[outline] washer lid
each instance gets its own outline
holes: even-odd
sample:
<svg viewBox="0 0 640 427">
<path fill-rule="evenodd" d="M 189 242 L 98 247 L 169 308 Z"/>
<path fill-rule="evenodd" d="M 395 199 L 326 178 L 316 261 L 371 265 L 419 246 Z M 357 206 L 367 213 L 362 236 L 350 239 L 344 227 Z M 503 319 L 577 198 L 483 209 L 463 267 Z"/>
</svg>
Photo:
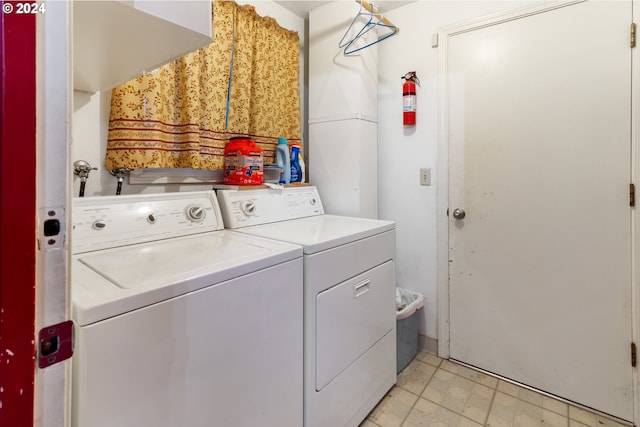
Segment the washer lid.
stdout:
<svg viewBox="0 0 640 427">
<path fill-rule="evenodd" d="M 299 246 L 240 234 L 227 230 L 154 242 L 150 244 L 141 244 L 78 255 L 73 259 L 72 292 L 74 319 L 79 325 L 85 325 L 190 292 L 261 270 L 302 256 L 302 250 Z"/>
<path fill-rule="evenodd" d="M 173 239 L 148 245 L 139 245 L 117 249 L 108 253 L 94 254 L 79 257 L 78 261 L 84 264 L 120 288 L 126 289 L 158 287 L 177 283 L 200 276 L 211 276 L 231 268 L 263 258 L 271 252 L 270 248 L 250 243 L 240 242 L 212 233 L 190 239 Z"/>
<path fill-rule="evenodd" d="M 349 243 L 395 229 L 395 222 L 387 221 L 325 214 L 316 216 L 244 228 L 237 230 L 239 232 L 245 232 L 254 235 L 298 244 L 303 246 L 305 254 L 311 254 Z"/>
</svg>

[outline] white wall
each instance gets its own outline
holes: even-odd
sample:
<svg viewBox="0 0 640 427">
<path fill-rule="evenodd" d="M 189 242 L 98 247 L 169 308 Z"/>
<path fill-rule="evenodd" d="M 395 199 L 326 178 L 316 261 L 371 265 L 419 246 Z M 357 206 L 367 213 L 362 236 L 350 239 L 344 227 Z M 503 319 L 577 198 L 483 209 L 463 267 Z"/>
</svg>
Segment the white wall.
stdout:
<svg viewBox="0 0 640 427">
<path fill-rule="evenodd" d="M 379 218 L 396 221 L 397 237 L 396 279 L 398 286 L 418 291 L 426 297 L 425 307 L 420 314 L 420 333 L 428 337 L 424 347 L 434 351 L 437 337 L 437 274 L 436 197 L 438 189 L 436 162 L 437 158 L 438 106 L 438 50 L 431 47 L 431 37 L 441 27 L 501 11 L 522 7 L 526 5 L 523 1 L 418 1 L 389 12 L 384 15 L 401 29 L 399 34 L 379 43 L 378 90 L 378 185 Z M 402 76 L 409 71 L 416 71 L 421 83 L 418 92 L 416 126 L 405 129 L 402 124 Z M 431 168 L 432 186 L 419 186 L 419 168 Z"/>
<path fill-rule="evenodd" d="M 117 180 L 104 167 L 104 159 L 106 151 L 111 90 L 93 93 L 74 91 L 73 106 L 71 154 L 71 163 L 80 160 L 85 160 L 92 166 L 99 169 L 91 172 L 85 188 L 85 196 L 115 195 Z M 301 71 L 300 80 L 302 89 L 304 72 L 303 63 L 303 56 L 305 49 L 305 20 L 270 0 L 240 0 L 236 3 L 254 5 L 258 14 L 275 18 L 282 27 L 297 31 L 300 37 L 301 62 Z M 162 185 L 129 185 L 126 178 L 122 190 L 122 194 L 156 193 L 171 191 L 211 189 L 211 185 L 206 184 Z M 78 176 L 73 176 L 73 196 L 78 197 L 80 182 Z M 304 104 L 303 92 L 301 89 L 301 111 Z"/>
</svg>

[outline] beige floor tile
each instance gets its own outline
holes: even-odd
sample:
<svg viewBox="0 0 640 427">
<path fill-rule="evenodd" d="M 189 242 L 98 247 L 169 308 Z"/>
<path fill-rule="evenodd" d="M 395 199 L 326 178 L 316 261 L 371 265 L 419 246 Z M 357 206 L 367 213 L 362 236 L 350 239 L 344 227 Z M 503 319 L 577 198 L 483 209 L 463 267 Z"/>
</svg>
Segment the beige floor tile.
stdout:
<svg viewBox="0 0 640 427">
<path fill-rule="evenodd" d="M 440 369 L 438 369 L 425 389 L 422 394 L 423 397 L 437 404 L 441 404 L 445 397 L 450 386 L 457 377 L 453 374 L 447 371 Z"/>
<path fill-rule="evenodd" d="M 489 421 L 493 421 L 490 425 L 511 425 L 513 422 L 517 408 L 518 400 L 514 397 L 498 391 L 495 396 L 490 409 L 489 417 Z"/>
<path fill-rule="evenodd" d="M 482 425 L 466 418 L 447 409 L 434 404 L 424 399 L 419 399 L 402 426 L 403 427 L 481 427 Z"/>
<path fill-rule="evenodd" d="M 462 417 L 459 422 L 457 426 L 458 427 L 482 427 L 483 425 L 484 424 L 477 423 L 466 418 Z"/>
<path fill-rule="evenodd" d="M 501 391 L 497 391 L 490 409 L 489 415 L 487 421 L 487 425 L 491 427 L 538 427 L 542 426 L 549 427 L 568 427 L 568 418 L 556 413 L 512 396 Z"/>
<path fill-rule="evenodd" d="M 577 426 L 581 425 L 591 427 L 625 427 L 628 425 L 619 423 L 608 418 L 602 417 L 596 414 L 577 407 L 569 406 L 569 417 L 572 423 L 571 426 Z"/>
<path fill-rule="evenodd" d="M 525 401 L 519 400 L 518 403 L 514 419 L 514 427 L 537 427 L 541 426 L 542 422 L 542 408 Z"/>
<path fill-rule="evenodd" d="M 443 369 L 470 380 L 484 385 L 492 388 L 496 388 L 498 381 L 498 379 L 467 367 L 451 362 L 447 360 L 443 360 L 443 361 L 439 367 Z"/>
<path fill-rule="evenodd" d="M 475 427 L 483 425 L 474 422 L 463 417 L 455 413 L 444 408 L 441 408 L 436 415 L 431 426 L 438 427 L 454 427 L 473 426 Z"/>
<path fill-rule="evenodd" d="M 526 414 L 518 413 L 520 414 L 516 414 L 513 425 L 515 427 L 540 427 L 540 420 L 532 417 Z"/>
<path fill-rule="evenodd" d="M 517 397 L 518 396 L 520 387 L 516 385 L 506 381 L 500 380 L 498 385 L 497 388 L 498 391 L 509 395 Z"/>
<path fill-rule="evenodd" d="M 402 427 L 418 427 L 429 426 L 435 417 L 440 407 L 434 403 L 422 398 L 420 398 L 413 407 Z"/>
<path fill-rule="evenodd" d="M 543 395 L 534 391 L 528 389 L 506 381 L 500 380 L 497 389 L 501 392 L 505 393 L 530 403 L 534 405 L 542 407 L 543 405 Z"/>
<path fill-rule="evenodd" d="M 551 411 L 566 417 L 568 416 L 568 405 L 565 403 L 556 399 L 551 398 L 543 395 L 543 400 L 542 407 L 547 410 Z"/>
<path fill-rule="evenodd" d="M 397 386 L 402 388 L 417 395 L 422 393 L 436 371 L 437 367 L 421 361 L 415 358 L 397 377 Z"/>
<path fill-rule="evenodd" d="M 512 421 L 508 421 L 498 417 L 493 414 L 490 414 L 486 424 L 484 425 L 487 427 L 513 427 L 513 423 Z"/>
<path fill-rule="evenodd" d="M 539 407 L 543 407 L 543 395 L 534 391 L 525 388 L 521 388 L 518 398 Z"/>
<path fill-rule="evenodd" d="M 616 422 L 506 381 L 499 380 L 461 365 L 441 359 L 422 351 L 398 377 L 398 383 L 369 415 L 368 419 L 358 427 L 479 427 L 483 426 L 488 427 L 628 427 Z"/>
<path fill-rule="evenodd" d="M 590 426 L 596 426 L 597 419 L 596 415 L 583 409 L 572 406 L 569 406 L 569 418 L 572 420 L 577 421 L 585 425 Z"/>
<path fill-rule="evenodd" d="M 432 422 L 432 426 L 444 427 L 448 427 L 457 426 L 462 416 L 444 408 L 440 408 L 436 414 Z"/>
<path fill-rule="evenodd" d="M 462 377 L 455 375 L 450 372 L 439 369 L 434 376 L 423 392 L 422 397 L 431 401 L 457 414 L 462 415 L 470 419 L 479 423 L 484 423 L 493 397 L 494 390 L 491 388 Z"/>
<path fill-rule="evenodd" d="M 425 351 L 419 351 L 417 355 L 416 354 L 416 359 L 434 366 L 438 367 L 441 363 L 444 360 L 431 353 L 429 353 Z"/>
<path fill-rule="evenodd" d="M 403 389 L 394 386 L 368 416 L 368 420 L 377 424 L 381 427 L 400 427 L 404 420 L 411 410 L 418 398 L 417 396 Z"/>
<path fill-rule="evenodd" d="M 542 414 L 542 421 L 541 425 L 547 427 L 567 427 L 569 422 L 568 418 L 557 413 L 549 410 L 543 409 Z"/>
<path fill-rule="evenodd" d="M 485 421 L 490 408 L 492 399 L 495 392 L 493 389 L 480 384 L 475 384 L 470 397 L 467 401 L 461 414 L 472 420 L 483 424 Z"/>
</svg>

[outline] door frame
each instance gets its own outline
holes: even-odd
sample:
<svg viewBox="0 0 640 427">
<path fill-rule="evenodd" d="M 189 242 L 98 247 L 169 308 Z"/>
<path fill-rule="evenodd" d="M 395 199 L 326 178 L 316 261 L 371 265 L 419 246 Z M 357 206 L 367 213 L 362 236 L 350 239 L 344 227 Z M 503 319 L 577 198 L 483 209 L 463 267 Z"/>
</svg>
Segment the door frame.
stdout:
<svg viewBox="0 0 640 427">
<path fill-rule="evenodd" d="M 46 12 L 37 15 L 36 30 L 36 128 L 35 208 L 37 248 L 36 252 L 35 323 L 36 343 L 40 331 L 68 321 L 71 317 L 69 268 L 71 249 L 70 235 L 71 179 L 71 162 L 70 149 L 72 118 L 72 60 L 72 2 L 46 2 Z M 71 357 L 42 368 L 35 365 L 34 427 L 71 426 Z M 60 221 L 60 232 L 52 238 L 45 234 L 45 221 L 55 219 Z"/>
<path fill-rule="evenodd" d="M 449 143 L 448 60 L 448 45 L 449 37 L 471 31 L 581 3 L 587 0 L 577 0 L 557 3 L 523 7 L 504 12 L 500 12 L 443 27 L 438 30 L 438 143 L 437 168 L 438 172 L 437 211 L 437 282 L 438 297 L 437 301 L 438 317 L 437 321 L 438 357 L 450 358 L 449 263 L 449 219 L 447 213 L 449 206 Z M 632 248 L 631 246 L 632 337 L 636 345 L 640 345 L 640 286 L 639 282 L 640 252 L 640 210 L 632 208 L 631 218 Z M 640 170 L 640 118 L 637 113 L 640 109 L 640 77 L 636 71 L 638 58 L 637 48 L 631 49 L 632 59 L 632 88 L 631 101 L 632 105 L 631 132 L 631 180 L 639 186 Z M 640 376 L 637 368 L 633 368 L 634 408 L 634 424 L 640 426 L 640 403 L 638 398 L 640 387 Z M 638 1 L 633 0 L 632 20 L 637 23 L 640 16 Z"/>
</svg>

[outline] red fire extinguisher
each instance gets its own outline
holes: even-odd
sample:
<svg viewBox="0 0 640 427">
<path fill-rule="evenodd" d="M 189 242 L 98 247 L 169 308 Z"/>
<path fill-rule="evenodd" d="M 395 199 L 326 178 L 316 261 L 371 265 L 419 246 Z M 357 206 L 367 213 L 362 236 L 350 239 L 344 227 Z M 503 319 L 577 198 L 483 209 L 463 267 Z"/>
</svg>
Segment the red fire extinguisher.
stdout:
<svg viewBox="0 0 640 427">
<path fill-rule="evenodd" d="M 420 83 L 415 71 L 411 71 L 402 76 L 405 81 L 403 85 L 403 125 L 416 125 L 416 105 L 417 101 L 416 96 L 416 83 L 419 87 Z"/>
</svg>

